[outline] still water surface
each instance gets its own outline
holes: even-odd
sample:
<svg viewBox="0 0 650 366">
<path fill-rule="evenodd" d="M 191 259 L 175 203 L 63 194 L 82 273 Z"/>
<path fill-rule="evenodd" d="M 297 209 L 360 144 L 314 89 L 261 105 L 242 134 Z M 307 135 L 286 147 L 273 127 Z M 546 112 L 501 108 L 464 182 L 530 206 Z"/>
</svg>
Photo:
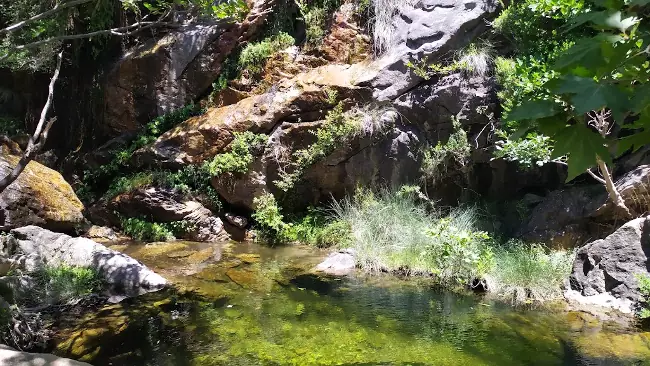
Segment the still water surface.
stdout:
<svg viewBox="0 0 650 366">
<path fill-rule="evenodd" d="M 148 295 L 106 307 L 93 314 L 82 316 L 70 314 L 58 323 L 56 353 L 89 361 L 95 366 L 112 365 L 200 366 L 219 365 L 614 365 L 650 365 L 650 334 L 613 324 L 604 324 L 584 314 L 557 311 L 516 309 L 506 304 L 487 300 L 471 294 L 459 294 L 435 289 L 428 281 L 400 280 L 389 277 L 356 276 L 340 279 L 321 277 L 308 272 L 324 253 L 301 247 L 268 248 L 252 244 L 224 244 L 216 247 L 194 243 L 166 244 L 121 246 L 117 248 L 141 260 L 175 283 L 175 289 Z"/>
</svg>

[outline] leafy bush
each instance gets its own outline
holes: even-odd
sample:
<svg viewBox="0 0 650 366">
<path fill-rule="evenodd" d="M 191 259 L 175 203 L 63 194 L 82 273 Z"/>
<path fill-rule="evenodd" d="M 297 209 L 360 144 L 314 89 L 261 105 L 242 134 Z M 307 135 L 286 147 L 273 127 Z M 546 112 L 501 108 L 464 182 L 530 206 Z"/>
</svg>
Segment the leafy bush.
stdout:
<svg viewBox="0 0 650 366">
<path fill-rule="evenodd" d="M 344 247 L 348 246 L 350 235 L 350 227 L 346 222 L 339 220 L 334 220 L 330 217 L 322 212 L 311 209 L 307 214 L 298 221 L 290 222 L 284 236 L 290 240 L 323 248 L 335 246 Z"/>
<path fill-rule="evenodd" d="M 249 131 L 241 133 L 237 131 L 234 135 L 234 139 L 231 143 L 229 152 L 216 155 L 212 160 L 205 165 L 205 169 L 213 176 L 218 176 L 225 173 L 246 173 L 254 158 L 253 153 L 263 148 L 269 137 L 261 134 L 255 134 Z"/>
<path fill-rule="evenodd" d="M 25 132 L 23 123 L 14 119 L 2 117 L 0 117 L 0 135 L 6 135 L 10 137 Z"/>
<path fill-rule="evenodd" d="M 149 186 L 154 182 L 154 177 L 152 172 L 140 172 L 133 175 L 129 176 L 118 177 L 115 181 L 112 182 L 109 188 L 104 195 L 105 198 L 109 199 L 117 196 L 123 193 L 130 192 L 138 188 Z"/>
<path fill-rule="evenodd" d="M 528 133 L 525 138 L 516 140 L 508 139 L 505 135 L 503 140 L 496 142 L 496 150 L 494 153 L 495 158 L 503 158 L 508 161 L 514 161 L 519 163 L 519 165 L 527 169 L 531 168 L 534 165 L 541 166 L 553 160 L 551 157 L 552 147 L 552 142 L 549 137 L 533 133 Z"/>
<path fill-rule="evenodd" d="M 494 264 L 487 277 L 490 291 L 501 297 L 510 299 L 515 303 L 551 300 L 562 297 L 561 285 L 571 272 L 575 252 L 570 251 L 550 251 L 540 244 L 529 245 L 518 241 L 512 241 L 501 247 L 494 250 Z"/>
<path fill-rule="evenodd" d="M 282 214 L 275 198 L 272 194 L 268 193 L 267 194 L 254 198 L 253 203 L 255 210 L 252 217 L 258 225 L 258 235 L 260 235 L 262 239 L 272 244 L 281 243 L 285 243 L 289 241 L 286 235 L 289 225 L 284 222 L 284 217 Z"/>
<path fill-rule="evenodd" d="M 136 240 L 141 241 L 166 241 L 175 239 L 172 230 L 168 224 L 153 223 L 140 218 L 121 218 L 121 228 L 123 233 Z"/>
<path fill-rule="evenodd" d="M 424 205 L 418 203 L 416 195 L 398 194 L 385 190 L 378 193 L 367 191 L 358 191 L 354 198 L 345 199 L 334 206 L 337 219 L 347 223 L 351 230 L 350 248 L 354 248 L 360 267 L 368 271 L 396 271 L 408 274 L 433 274 L 441 283 L 466 284 L 473 279 L 483 275 L 490 269 L 492 258 L 488 235 L 476 229 L 476 215 L 473 209 L 458 209 L 444 218 L 437 214 L 428 212 Z"/>
<path fill-rule="evenodd" d="M 434 147 L 423 150 L 423 159 L 421 169 L 423 175 L 423 179 L 434 183 L 444 177 L 447 173 L 450 167 L 462 167 L 466 166 L 468 160 L 471 152 L 471 148 L 467 140 L 467 135 L 460 122 L 455 119 L 452 121 L 454 130 L 445 144 L 440 142 Z"/>
<path fill-rule="evenodd" d="M 646 275 L 637 275 L 637 279 L 639 283 L 639 290 L 643 298 L 640 309 L 637 315 L 642 319 L 650 319 L 650 276 Z"/>
<path fill-rule="evenodd" d="M 254 75 L 260 74 L 262 72 L 267 60 L 276 53 L 293 45 L 295 42 L 294 38 L 286 33 L 282 32 L 272 37 L 268 38 L 256 43 L 250 43 L 243 49 L 240 55 L 239 62 L 240 68 L 250 71 Z"/>
<path fill-rule="evenodd" d="M 40 304 L 57 304 L 64 303 L 84 297 L 101 290 L 103 286 L 103 281 L 98 273 L 92 269 L 88 268 L 78 267 L 61 266 L 59 267 L 46 267 L 30 274 L 36 281 L 36 287 L 29 302 Z"/>
</svg>

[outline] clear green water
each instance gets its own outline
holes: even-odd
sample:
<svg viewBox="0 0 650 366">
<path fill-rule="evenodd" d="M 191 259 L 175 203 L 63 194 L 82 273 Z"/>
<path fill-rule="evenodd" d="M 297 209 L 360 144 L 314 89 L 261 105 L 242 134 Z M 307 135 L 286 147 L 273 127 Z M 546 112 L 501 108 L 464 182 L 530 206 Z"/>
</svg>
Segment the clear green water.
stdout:
<svg viewBox="0 0 650 366">
<path fill-rule="evenodd" d="M 534 310 L 517 310 L 506 304 L 490 302 L 471 294 L 456 294 L 435 289 L 427 281 L 397 280 L 391 277 L 371 277 L 359 276 L 342 279 L 325 278 L 309 273 L 308 269 L 320 259 L 321 253 L 298 247 L 271 249 L 245 243 L 219 251 L 197 243 L 144 249 L 140 246 L 120 248 L 155 268 L 176 283 L 176 289 L 144 296 L 105 308 L 94 314 L 82 317 L 71 313 L 58 324 L 57 354 L 88 360 L 96 365 L 446 365 L 650 365 L 650 334 L 599 322 L 583 314 Z"/>
</svg>

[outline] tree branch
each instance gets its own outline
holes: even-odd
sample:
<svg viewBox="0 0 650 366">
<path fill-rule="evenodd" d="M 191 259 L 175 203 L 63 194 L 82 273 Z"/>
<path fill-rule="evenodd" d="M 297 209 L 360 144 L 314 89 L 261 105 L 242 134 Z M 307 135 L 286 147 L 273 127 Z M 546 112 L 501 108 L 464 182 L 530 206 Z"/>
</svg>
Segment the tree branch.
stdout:
<svg viewBox="0 0 650 366">
<path fill-rule="evenodd" d="M 606 185 L 606 181 L 602 178 L 596 175 L 591 169 L 587 169 L 587 172 L 596 180 L 602 184 Z"/>
<path fill-rule="evenodd" d="M 139 31 L 158 26 L 177 27 L 178 25 L 174 23 L 159 21 L 145 22 L 138 22 L 127 26 L 103 30 L 88 33 L 57 36 L 15 47 L 16 50 L 22 50 L 37 47 L 41 45 L 53 42 L 67 40 L 87 38 L 90 38 L 95 36 L 106 35 L 127 36 Z"/>
<path fill-rule="evenodd" d="M 597 163 L 600 171 L 604 179 L 604 183 L 607 190 L 610 198 L 614 204 L 620 211 L 624 215 L 626 219 L 631 219 L 633 216 L 631 212 L 627 206 L 622 196 L 616 187 L 611 175 L 605 162 L 598 156 L 596 156 Z"/>
<path fill-rule="evenodd" d="M 52 118 L 46 122 L 47 115 L 51 107 L 54 93 L 54 87 L 60 73 L 62 62 L 63 50 L 57 54 L 57 66 L 49 84 L 47 100 L 41 112 L 40 118 L 34 133 L 30 138 L 28 145 L 18 163 L 9 174 L 0 181 L 0 193 L 4 191 L 7 187 L 15 181 L 40 149 L 44 146 L 50 129 L 56 118 Z"/>
<path fill-rule="evenodd" d="M 5 28 L 0 30 L 0 34 L 12 32 L 17 30 L 31 23 L 45 18 L 55 13 L 65 9 L 93 1 L 97 0 L 75 0 L 69 2 L 63 3 L 59 3 L 51 9 L 42 13 L 36 15 L 30 18 L 20 22 L 16 23 Z"/>
</svg>

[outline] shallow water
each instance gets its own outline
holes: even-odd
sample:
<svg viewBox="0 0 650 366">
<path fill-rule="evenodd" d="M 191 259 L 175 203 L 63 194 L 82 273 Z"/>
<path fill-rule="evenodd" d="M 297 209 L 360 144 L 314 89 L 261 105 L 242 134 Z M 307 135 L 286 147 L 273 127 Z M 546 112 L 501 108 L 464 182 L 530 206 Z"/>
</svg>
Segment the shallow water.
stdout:
<svg viewBox="0 0 650 366">
<path fill-rule="evenodd" d="M 213 246 L 193 243 L 134 245 L 119 248 L 141 260 L 172 280 L 177 288 L 125 301 L 85 316 L 70 314 L 59 321 L 56 353 L 89 361 L 96 365 L 455 365 L 650 365 L 650 333 L 644 333 L 612 324 L 603 324 L 583 314 L 537 310 L 517 310 L 506 304 L 488 301 L 471 294 L 457 294 L 436 289 L 428 281 L 400 280 L 390 277 L 369 277 L 361 275 L 342 279 L 321 277 L 308 271 L 325 253 L 300 247 L 267 248 L 248 243 Z"/>
</svg>

